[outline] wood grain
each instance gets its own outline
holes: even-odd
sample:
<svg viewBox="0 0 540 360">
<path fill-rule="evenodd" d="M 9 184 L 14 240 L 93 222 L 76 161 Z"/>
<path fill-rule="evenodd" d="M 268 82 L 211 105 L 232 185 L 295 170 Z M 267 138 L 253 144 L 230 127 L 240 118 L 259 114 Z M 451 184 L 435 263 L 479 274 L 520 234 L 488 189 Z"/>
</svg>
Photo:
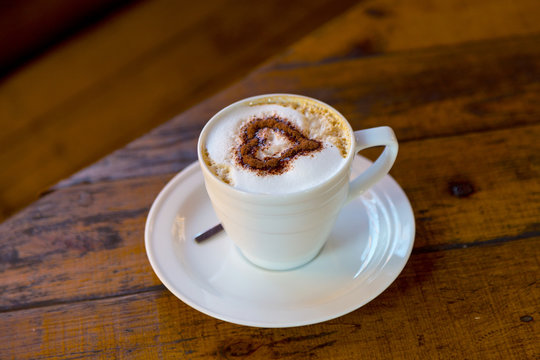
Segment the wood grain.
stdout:
<svg viewBox="0 0 540 360">
<path fill-rule="evenodd" d="M 65 193 L 51 195 L 37 202 L 31 213 L 23 212 L 2 224 L 0 265 L 1 281 L 0 287 L 1 299 L 0 311 L 59 302 L 74 301 L 130 293 L 154 287 L 160 284 L 152 271 L 145 255 L 144 240 L 144 224 L 150 205 L 168 178 L 152 178 L 152 182 L 131 180 L 120 183 L 93 185 L 74 188 Z"/>
<path fill-rule="evenodd" d="M 96 30 L 84 33 L 40 61 L 14 74 L 0 84 L 0 164 L 3 170 L 0 179 L 0 216 L 4 217 L 51 185 L 155 127 L 243 75 L 256 65 L 351 5 L 351 0 L 335 3 L 325 0 L 291 2 L 282 0 L 262 3 L 255 7 L 248 1 L 213 0 L 206 2 L 163 1 L 139 3 L 117 17 L 112 17 Z M 260 26 L 267 18 L 272 18 L 272 26 Z"/>
<path fill-rule="evenodd" d="M 305 63 L 316 62 L 329 58 L 372 56 L 387 53 L 414 49 L 456 45 L 499 38 L 507 38 L 540 32 L 538 3 L 534 0 L 522 0 L 510 2 L 503 0 L 479 0 L 468 2 L 456 0 L 443 2 L 426 0 L 411 0 L 404 2 L 397 0 L 370 0 L 360 2 L 345 14 L 315 31 L 294 44 L 286 53 L 281 54 L 282 61 L 289 63 Z"/>
<path fill-rule="evenodd" d="M 78 185 L 56 191 L 36 202 L 34 206 L 6 221 L 0 229 L 0 292 L 4 294 L 0 299 L 0 310 L 5 311 L 47 304 L 105 297 L 142 291 L 160 285 L 146 258 L 143 240 L 146 215 L 154 199 L 172 175 L 157 175 L 138 178 Z M 540 125 L 519 128 L 409 142 L 401 145 L 399 158 L 391 173 L 404 189 L 411 201 L 417 221 L 415 252 L 430 252 L 486 244 L 495 244 L 540 236 L 540 184 L 537 180 L 540 176 L 540 152 L 530 153 L 540 135 Z M 455 149 L 467 149 L 466 158 L 464 153 Z M 412 169 L 431 169 L 426 172 Z"/>
<path fill-rule="evenodd" d="M 0 224 L 0 358 L 32 359 L 61 358 L 322 359 L 388 358 L 395 359 L 539 359 L 538 338 L 540 207 L 539 109 L 540 75 L 540 22 L 533 22 L 537 2 L 521 1 L 434 2 L 421 0 L 404 3 L 376 0 L 364 1 L 261 66 L 230 87 L 205 100 L 99 162 L 54 187 L 31 206 Z M 152 272 L 144 250 L 143 230 L 148 209 L 160 190 L 174 174 L 196 159 L 195 149 L 198 133 L 208 118 L 225 105 L 245 96 L 274 91 L 301 93 L 322 99 L 342 111 L 357 129 L 385 124 L 394 127 L 401 145 L 397 161 L 391 173 L 409 196 L 415 213 L 417 234 L 411 258 L 397 280 L 382 294 L 362 308 L 336 319 L 311 326 L 283 329 L 262 329 L 238 326 L 199 313 L 171 295 Z M 84 113 L 156 118 L 170 114 L 176 107 L 165 72 L 179 59 L 173 34 L 156 50 L 143 50 L 124 66 L 120 61 L 102 73 L 95 86 L 83 87 L 74 99 L 66 92 L 43 118 L 57 117 L 66 125 L 73 116 L 91 119 Z M 142 101 L 135 84 L 152 84 L 148 102 Z M 114 105 L 135 103 L 126 113 Z M 377 152 L 362 153 L 373 159 Z M 159 9 L 158 2 L 146 9 Z"/>
<path fill-rule="evenodd" d="M 0 356 L 37 359 L 110 358 L 150 358 L 231 359 L 238 358 L 261 359 L 306 359 L 310 358 L 351 359 L 363 354 L 373 358 L 409 359 L 452 358 L 483 359 L 489 358 L 532 359 L 540 355 L 535 343 L 539 329 L 537 322 L 520 320 L 526 316 L 539 317 L 537 306 L 540 300 L 537 271 L 540 260 L 536 247 L 540 237 L 506 244 L 438 252 L 414 254 L 400 277 L 378 298 L 358 310 L 337 319 L 315 325 L 288 329 L 262 329 L 239 326 L 216 320 L 192 309 L 177 299 L 166 290 L 154 290 L 132 295 L 35 308 L 14 312 L 0 313 L 0 323 L 4 341 L 0 342 Z"/>
<path fill-rule="evenodd" d="M 254 66 L 353 4 L 349 1 L 332 2 L 324 1 L 265 2 L 254 8 L 241 2 L 214 0 L 202 2 L 183 2 L 162 0 L 140 2 L 57 48 L 0 82 L 0 154 L 6 155 L 0 162 L 3 172 L 0 178 L 0 220 L 32 200 L 48 187 L 186 109 L 247 72 Z M 404 3 L 392 0 L 371 0 L 358 3 L 344 16 L 313 33 L 281 55 L 282 61 L 289 63 L 303 63 L 350 56 L 359 57 L 412 49 L 447 45 L 540 32 L 537 1 L 523 0 L 509 3 L 505 0 L 465 2 L 456 0 L 444 3 L 419 0 Z M 272 18 L 272 26 L 258 26 L 265 18 Z"/>
<path fill-rule="evenodd" d="M 448 136 L 537 123 L 540 118 L 540 103 L 536 100 L 540 95 L 540 35 L 535 34 L 531 36 L 471 43 L 465 45 L 400 52 L 374 58 L 350 57 L 306 65 L 285 66 L 279 62 L 270 62 L 227 90 L 192 108 L 91 167 L 58 184 L 56 188 L 82 182 L 89 182 L 175 172 L 196 159 L 196 138 L 204 123 L 221 108 L 241 98 L 260 93 L 285 92 L 302 93 L 325 101 L 345 115 L 355 129 L 384 125 L 393 127 L 400 142 L 404 142 L 431 137 Z M 329 87 L 326 80 L 330 77 L 333 85 Z"/>
</svg>

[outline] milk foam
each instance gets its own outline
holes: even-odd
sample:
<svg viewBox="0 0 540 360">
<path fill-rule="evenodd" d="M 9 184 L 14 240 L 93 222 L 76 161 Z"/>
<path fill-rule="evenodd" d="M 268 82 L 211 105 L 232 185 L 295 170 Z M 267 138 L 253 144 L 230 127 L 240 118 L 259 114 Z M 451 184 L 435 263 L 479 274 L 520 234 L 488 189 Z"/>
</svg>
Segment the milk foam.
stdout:
<svg viewBox="0 0 540 360">
<path fill-rule="evenodd" d="M 343 166 L 349 147 L 350 135 L 343 123 L 327 110 L 309 104 L 305 105 L 294 103 L 249 105 L 234 108 L 222 116 L 220 120 L 216 122 L 207 136 L 205 144 L 206 150 L 206 162 L 214 173 L 225 182 L 241 190 L 254 193 L 275 194 L 298 192 L 315 186 L 325 181 L 338 171 Z M 314 152 L 295 156 L 286 170 L 278 174 L 262 174 L 244 166 L 238 162 L 238 149 L 241 144 L 242 130 L 248 122 L 256 118 L 267 118 L 276 117 L 287 121 L 307 137 L 322 142 L 322 149 Z M 257 158 L 278 156 L 293 145 L 289 139 L 278 131 L 267 128 L 259 131 L 258 136 L 265 138 L 267 146 L 257 152 Z"/>
</svg>

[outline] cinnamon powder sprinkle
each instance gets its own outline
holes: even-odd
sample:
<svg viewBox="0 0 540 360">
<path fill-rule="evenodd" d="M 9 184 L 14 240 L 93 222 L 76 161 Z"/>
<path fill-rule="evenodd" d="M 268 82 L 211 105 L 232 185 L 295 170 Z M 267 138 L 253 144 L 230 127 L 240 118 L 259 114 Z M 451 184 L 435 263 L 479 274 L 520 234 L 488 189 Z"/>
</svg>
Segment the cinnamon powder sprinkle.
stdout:
<svg viewBox="0 0 540 360">
<path fill-rule="evenodd" d="M 241 143 L 238 149 L 238 163 L 244 167 L 255 171 L 262 175 L 270 174 L 275 175 L 285 172 L 290 162 L 295 158 L 313 152 L 318 151 L 322 149 L 322 142 L 308 138 L 292 124 L 286 120 L 276 116 L 263 118 L 255 118 L 251 120 L 243 127 L 242 132 Z M 259 136 L 259 131 L 267 128 L 275 131 L 286 137 L 293 145 L 284 151 L 279 156 L 265 157 L 261 159 L 256 156 L 258 150 L 266 147 L 266 141 L 263 136 Z"/>
</svg>

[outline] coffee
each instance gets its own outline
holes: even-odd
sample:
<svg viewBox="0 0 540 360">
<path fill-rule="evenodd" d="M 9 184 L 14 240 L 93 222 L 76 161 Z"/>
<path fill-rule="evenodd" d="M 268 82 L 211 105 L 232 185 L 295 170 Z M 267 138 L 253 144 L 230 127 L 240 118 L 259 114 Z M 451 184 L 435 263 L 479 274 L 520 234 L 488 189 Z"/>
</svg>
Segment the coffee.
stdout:
<svg viewBox="0 0 540 360">
<path fill-rule="evenodd" d="M 221 114 L 209 132 L 204 145 L 203 159 L 213 173 L 226 183 L 240 190 L 254 193 L 273 194 L 280 194 L 296 192 L 314 187 L 330 178 L 345 165 L 351 144 L 351 134 L 348 126 L 338 114 L 314 101 L 304 98 L 292 96 L 271 96 L 240 104 Z"/>
<path fill-rule="evenodd" d="M 228 106 L 212 117 L 202 130 L 198 143 L 198 157 L 206 189 L 214 210 L 226 233 L 249 261 L 266 269 L 287 270 L 307 263 L 320 253 L 344 204 L 356 198 L 388 173 L 397 156 L 398 144 L 391 128 L 385 126 L 362 130 L 353 131 L 346 119 L 333 108 L 317 100 L 298 95 L 282 94 L 267 94 L 242 100 Z M 376 161 L 353 180 L 349 179 L 355 154 L 363 149 L 384 145 L 384 150 Z"/>
</svg>

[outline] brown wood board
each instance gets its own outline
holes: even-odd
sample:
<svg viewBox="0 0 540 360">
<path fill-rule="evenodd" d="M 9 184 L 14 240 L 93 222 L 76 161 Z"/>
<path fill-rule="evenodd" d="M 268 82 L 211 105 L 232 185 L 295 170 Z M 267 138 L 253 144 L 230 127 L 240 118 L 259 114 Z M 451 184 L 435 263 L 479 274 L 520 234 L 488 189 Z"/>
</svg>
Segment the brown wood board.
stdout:
<svg viewBox="0 0 540 360">
<path fill-rule="evenodd" d="M 539 2 L 524 0 L 510 4 L 504 1 L 430 3 L 422 0 L 402 3 L 395 1 L 364 1 L 268 61 L 237 83 L 207 99 L 92 166 L 58 184 L 32 205 L 0 225 L 0 358 L 233 358 L 268 359 L 321 359 L 392 358 L 403 359 L 540 359 L 538 344 L 540 237 L 540 23 L 532 21 Z M 159 191 L 179 171 L 196 160 L 196 139 L 202 126 L 216 111 L 235 100 L 264 92 L 296 92 L 311 95 L 340 109 L 356 129 L 388 124 L 396 130 L 401 149 L 391 174 L 409 195 L 416 219 L 416 240 L 411 258 L 398 278 L 383 294 L 353 313 L 319 324 L 291 329 L 258 329 L 231 324 L 211 318 L 182 303 L 166 290 L 153 273 L 144 250 L 143 230 L 148 210 Z M 54 114 L 80 114 L 89 104 L 117 104 L 117 100 L 130 94 L 117 95 L 119 89 L 131 88 L 121 81 L 113 84 L 101 99 L 69 101 Z M 154 108 L 140 107 L 155 119 L 165 116 L 176 108 L 168 100 Z M 168 90 L 157 89 L 156 99 L 167 98 Z M 104 100 L 108 95 L 121 96 L 110 103 Z M 129 77 L 129 71 L 113 78 L 117 80 Z M 376 151 L 362 153 L 370 158 L 377 155 Z M 167 60 L 157 59 L 156 64 L 168 64 Z"/>
<path fill-rule="evenodd" d="M 536 100 L 540 95 L 540 33 L 531 36 L 508 39 L 501 39 L 455 46 L 394 53 L 366 59 L 361 57 L 287 67 L 276 61 L 262 67 L 237 84 L 192 108 L 93 166 L 56 185 L 60 187 L 84 181 L 89 182 L 178 171 L 196 158 L 196 139 L 205 122 L 221 108 L 239 99 L 261 93 L 284 92 L 300 93 L 326 101 L 345 115 L 355 129 L 384 125 L 393 127 L 400 142 L 433 137 L 456 135 L 537 123 L 540 118 L 540 103 Z"/>
<path fill-rule="evenodd" d="M 285 329 L 263 329 L 240 326 L 216 320 L 192 309 L 164 289 L 154 289 L 131 295 L 39 307 L 13 312 L 0 313 L 0 323 L 3 340 L 0 344 L 0 356 L 39 359 L 54 357 L 60 359 L 83 358 L 165 358 L 185 356 L 194 359 L 218 358 L 291 359 L 321 358 L 328 359 L 349 359 L 358 357 L 404 359 L 454 358 L 483 359 L 489 358 L 532 359 L 540 355 L 535 343 L 539 329 L 537 321 L 528 321 L 528 316 L 537 317 L 540 298 L 537 274 L 538 264 L 538 237 L 504 244 L 424 253 L 414 253 L 400 277 L 378 298 L 356 311 L 331 321 L 305 327 Z"/>
<path fill-rule="evenodd" d="M 213 0 L 202 2 L 141 1 L 52 49 L 0 83 L 0 154 L 7 154 L 0 165 L 6 171 L 0 178 L 0 217 L 5 218 L 52 184 L 119 147 L 206 97 L 224 85 L 246 73 L 256 64 L 323 22 L 335 16 L 354 3 L 322 1 L 264 2 L 254 8 L 241 1 Z M 523 35 L 540 32 L 537 0 L 522 0 L 510 3 L 504 0 L 480 1 L 464 3 L 459 1 L 441 2 L 381 0 L 372 0 L 358 3 L 343 15 L 304 38 L 281 55 L 282 60 L 291 63 L 314 62 L 330 58 L 370 56 L 398 51 L 432 47 Z M 272 18 L 272 26 L 261 26 L 261 18 Z M 30 11 L 26 16 L 37 16 Z"/>
<path fill-rule="evenodd" d="M 310 31 L 352 5 L 353 1 L 310 0 L 261 2 L 256 8 L 248 1 L 213 0 L 204 2 L 166 1 L 150 1 L 137 3 L 125 11 L 105 20 L 101 25 L 82 33 L 0 82 L 0 165 L 3 170 L 0 177 L 0 220 L 22 205 L 36 199 L 37 195 L 58 181 L 131 141 L 246 74 L 257 65 Z M 258 26 L 271 17 L 273 26 Z"/>
<path fill-rule="evenodd" d="M 30 307 L 37 304 L 80 300 L 136 292 L 159 284 L 150 267 L 144 250 L 144 225 L 148 211 L 154 199 L 172 175 L 160 175 L 79 185 L 58 190 L 46 196 L 24 211 L 4 223 L 0 229 L 0 260 L 0 286 L 4 295 L 0 299 L 0 309 L 6 310 Z M 530 149 L 540 134 L 540 125 L 526 127 L 409 142 L 402 144 L 397 162 L 391 173 L 404 189 L 411 201 L 417 221 L 415 251 L 426 252 L 485 244 L 493 244 L 540 236 L 540 185 L 538 181 L 540 169 L 538 154 L 531 154 Z M 463 152 L 454 150 L 466 148 L 470 151 L 465 162 Z"/>
</svg>

